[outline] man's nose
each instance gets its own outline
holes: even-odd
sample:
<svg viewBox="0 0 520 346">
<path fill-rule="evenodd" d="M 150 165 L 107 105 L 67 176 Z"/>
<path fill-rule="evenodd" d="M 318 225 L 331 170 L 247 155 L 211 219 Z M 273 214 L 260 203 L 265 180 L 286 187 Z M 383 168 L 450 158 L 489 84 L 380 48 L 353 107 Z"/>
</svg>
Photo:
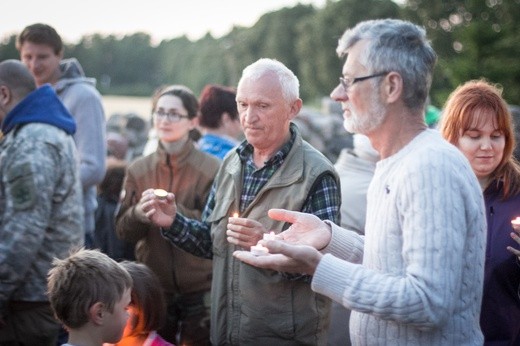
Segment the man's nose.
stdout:
<svg viewBox="0 0 520 346">
<path fill-rule="evenodd" d="M 336 101 L 346 101 L 348 98 L 347 92 L 346 91 L 342 86 L 341 84 L 338 84 L 332 91 L 330 95 L 331 98 Z"/>
</svg>

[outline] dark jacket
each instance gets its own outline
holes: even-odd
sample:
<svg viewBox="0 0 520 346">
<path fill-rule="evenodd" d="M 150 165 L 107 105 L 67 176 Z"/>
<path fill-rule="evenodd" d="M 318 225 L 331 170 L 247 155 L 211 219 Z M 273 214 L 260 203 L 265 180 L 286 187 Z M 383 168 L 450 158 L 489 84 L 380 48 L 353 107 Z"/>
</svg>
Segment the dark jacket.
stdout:
<svg viewBox="0 0 520 346">
<path fill-rule="evenodd" d="M 520 263 L 517 258 L 506 249 L 508 245 L 518 249 L 519 245 L 510 237 L 510 233 L 514 232 L 510 221 L 520 215 L 520 194 L 503 201 L 501 200 L 502 192 L 502 185 L 492 184 L 484 193 L 488 225 L 484 285 L 484 289 L 480 322 L 485 340 L 485 345 L 520 345 Z"/>
</svg>

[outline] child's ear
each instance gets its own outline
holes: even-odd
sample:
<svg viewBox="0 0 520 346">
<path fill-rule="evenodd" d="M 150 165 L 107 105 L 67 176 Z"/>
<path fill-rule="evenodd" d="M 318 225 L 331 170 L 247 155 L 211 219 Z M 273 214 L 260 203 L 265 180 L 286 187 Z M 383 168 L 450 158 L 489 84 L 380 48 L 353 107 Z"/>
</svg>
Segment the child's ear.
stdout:
<svg viewBox="0 0 520 346">
<path fill-rule="evenodd" d="M 90 319 L 94 324 L 98 325 L 102 325 L 103 323 L 104 316 L 106 315 L 106 312 L 104 304 L 100 302 L 96 302 L 96 303 L 92 305 L 89 309 L 89 315 Z"/>
</svg>

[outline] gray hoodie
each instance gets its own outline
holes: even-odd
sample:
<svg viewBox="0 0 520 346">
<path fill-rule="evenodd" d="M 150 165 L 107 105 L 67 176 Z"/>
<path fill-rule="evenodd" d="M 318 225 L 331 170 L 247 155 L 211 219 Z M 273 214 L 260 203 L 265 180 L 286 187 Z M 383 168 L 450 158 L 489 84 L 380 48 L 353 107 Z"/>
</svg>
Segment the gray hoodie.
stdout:
<svg viewBox="0 0 520 346">
<path fill-rule="evenodd" d="M 76 121 L 77 130 L 74 136 L 80 162 L 80 177 L 83 189 L 83 199 L 85 215 L 85 231 L 87 235 L 92 235 L 94 228 L 94 214 L 97 206 L 96 195 L 96 185 L 101 182 L 105 174 L 106 145 L 105 116 L 101 95 L 95 87 L 96 79 L 86 77 L 80 64 L 75 58 L 62 60 L 60 68 L 62 72 L 62 76 L 54 86 L 59 97 Z"/>
</svg>

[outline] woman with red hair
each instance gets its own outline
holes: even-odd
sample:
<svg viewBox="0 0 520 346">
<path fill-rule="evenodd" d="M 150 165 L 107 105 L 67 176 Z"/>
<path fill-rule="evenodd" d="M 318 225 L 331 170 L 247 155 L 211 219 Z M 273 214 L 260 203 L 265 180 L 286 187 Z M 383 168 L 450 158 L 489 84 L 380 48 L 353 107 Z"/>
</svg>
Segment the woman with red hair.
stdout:
<svg viewBox="0 0 520 346">
<path fill-rule="evenodd" d="M 515 144 L 514 128 L 509 108 L 501 95 L 501 89 L 484 80 L 472 80 L 458 87 L 448 98 L 440 124 L 440 130 L 444 138 L 457 147 L 466 156 L 482 187 L 487 216 L 487 238 L 484 289 L 480 321 L 485 340 L 485 345 L 520 345 L 520 262 L 517 256 L 520 252 L 515 250 L 520 242 L 511 225 L 511 220 L 520 215 L 520 166 L 513 155 Z"/>
</svg>

